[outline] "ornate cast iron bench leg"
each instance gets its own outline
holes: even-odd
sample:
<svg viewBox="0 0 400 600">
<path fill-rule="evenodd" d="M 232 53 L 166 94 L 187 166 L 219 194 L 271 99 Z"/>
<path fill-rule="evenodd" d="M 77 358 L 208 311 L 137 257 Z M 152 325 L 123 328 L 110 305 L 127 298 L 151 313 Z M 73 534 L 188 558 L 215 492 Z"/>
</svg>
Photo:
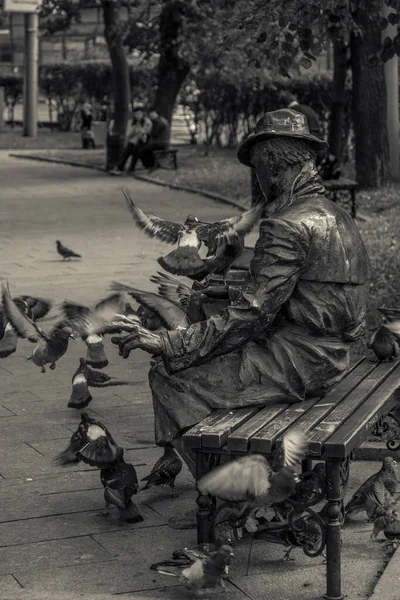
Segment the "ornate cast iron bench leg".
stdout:
<svg viewBox="0 0 400 600">
<path fill-rule="evenodd" d="M 198 544 L 212 542 L 211 521 L 213 512 L 215 509 L 215 500 L 208 495 L 204 495 L 199 492 L 196 502 L 198 506 L 197 519 L 197 540 Z M 197 481 L 212 468 L 211 462 L 213 457 L 209 455 L 198 452 L 196 454 L 196 481 Z"/>
<path fill-rule="evenodd" d="M 327 591 L 324 597 L 328 600 L 341 600 L 344 598 L 341 592 L 341 526 L 340 522 L 341 508 L 341 460 L 326 460 L 326 491 L 328 503 L 327 508 L 327 512 L 328 520 L 326 525 L 327 539 L 326 545 L 327 565 L 327 573 L 326 577 L 327 585 Z"/>
</svg>

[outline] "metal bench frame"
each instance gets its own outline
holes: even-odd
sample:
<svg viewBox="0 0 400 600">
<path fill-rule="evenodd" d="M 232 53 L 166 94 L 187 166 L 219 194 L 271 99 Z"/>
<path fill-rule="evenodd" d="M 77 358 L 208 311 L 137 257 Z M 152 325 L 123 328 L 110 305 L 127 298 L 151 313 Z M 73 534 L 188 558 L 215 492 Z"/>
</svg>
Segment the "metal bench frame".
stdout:
<svg viewBox="0 0 400 600">
<path fill-rule="evenodd" d="M 299 428 L 305 432 L 309 440 L 309 448 L 303 464 L 303 471 L 310 470 L 313 458 L 324 461 L 326 469 L 325 489 L 327 502 L 326 509 L 326 593 L 324 597 L 328 600 L 339 600 L 343 598 L 341 587 L 341 525 L 343 510 L 343 500 L 349 474 L 349 466 L 353 451 L 361 445 L 375 428 L 381 425 L 382 419 L 388 415 L 400 398 L 400 361 L 378 364 L 362 359 L 351 370 L 342 381 L 321 398 L 312 398 L 297 404 L 283 404 L 261 408 L 253 407 L 234 410 L 218 410 L 184 434 L 183 439 L 185 447 L 196 453 L 196 480 L 200 478 L 218 463 L 221 456 L 226 455 L 234 457 L 251 453 L 258 453 L 269 457 L 280 447 L 283 435 L 291 428 Z M 216 510 L 216 499 L 199 494 L 198 499 L 197 530 L 198 544 L 213 540 L 213 516 Z"/>
<path fill-rule="evenodd" d="M 332 201 L 336 203 L 338 199 L 338 193 L 343 191 L 348 192 L 350 196 L 351 210 L 351 215 L 355 220 L 356 216 L 357 205 L 356 202 L 356 192 L 358 188 L 358 183 L 352 180 L 344 178 L 340 178 L 336 180 L 324 180 L 323 184 L 327 191 L 327 195 Z"/>
</svg>

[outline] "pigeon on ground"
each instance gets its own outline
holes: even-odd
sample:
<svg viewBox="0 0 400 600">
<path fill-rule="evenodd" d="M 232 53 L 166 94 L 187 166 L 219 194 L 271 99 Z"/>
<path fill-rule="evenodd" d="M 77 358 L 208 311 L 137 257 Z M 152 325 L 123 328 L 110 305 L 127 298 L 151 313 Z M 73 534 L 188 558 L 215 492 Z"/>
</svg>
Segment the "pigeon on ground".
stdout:
<svg viewBox="0 0 400 600">
<path fill-rule="evenodd" d="M 184 224 L 175 223 L 161 219 L 154 215 L 148 215 L 133 203 L 128 191 L 123 189 L 128 208 L 136 224 L 150 236 L 170 244 L 177 244 L 178 248 L 157 261 L 166 271 L 179 275 L 194 276 L 206 270 L 206 275 L 210 273 L 210 269 L 206 269 L 205 261 L 201 259 L 198 251 L 203 243 L 208 249 L 207 257 L 217 256 L 217 251 L 220 246 L 240 246 L 237 251 L 229 250 L 232 257 L 231 264 L 240 254 L 243 249 L 243 237 L 249 233 L 261 216 L 264 206 L 261 202 L 237 216 L 213 223 L 202 222 L 192 214 L 188 216 Z M 225 251 L 221 250 L 218 261 Z M 228 270 L 225 264 L 224 269 Z"/>
<path fill-rule="evenodd" d="M 70 408 L 81 409 L 86 407 L 92 399 L 92 397 L 88 389 L 89 387 L 104 388 L 113 386 L 128 385 L 134 383 L 112 377 L 101 371 L 94 370 L 89 367 L 85 359 L 81 357 L 79 366 L 72 378 L 72 391 L 68 406 Z"/>
<path fill-rule="evenodd" d="M 109 332 L 114 333 L 118 331 L 110 325 L 117 314 L 123 312 L 123 298 L 121 294 L 113 294 L 97 303 L 93 308 L 91 308 L 71 302 L 64 301 L 61 308 L 66 321 L 77 334 L 81 336 L 87 347 L 86 360 L 88 365 L 98 368 L 103 368 L 107 366 L 109 361 L 105 353 L 102 334 Z"/>
<path fill-rule="evenodd" d="M 23 313 L 34 321 L 42 319 L 50 310 L 52 305 L 49 301 L 25 295 L 21 296 L 13 297 L 14 302 L 21 311 Z M 0 358 L 6 358 L 16 351 L 17 347 L 18 335 L 16 331 L 8 321 L 3 309 L 0 304 Z"/>
<path fill-rule="evenodd" d="M 387 457 L 383 460 L 381 470 L 370 477 L 359 487 L 345 507 L 346 516 L 353 513 L 356 514 L 365 510 L 369 518 L 373 517 L 375 509 L 380 506 L 389 506 L 392 501 L 397 491 L 398 483 L 394 466 L 396 463 L 392 457 Z"/>
<path fill-rule="evenodd" d="M 396 519 L 392 520 L 388 523 L 386 525 L 383 531 L 385 536 L 388 541 L 383 546 L 392 546 L 393 550 L 398 547 L 400 540 L 400 521 Z"/>
<path fill-rule="evenodd" d="M 384 530 L 388 525 L 396 521 L 397 513 L 392 509 L 385 509 L 382 507 L 378 507 L 381 509 L 376 511 L 376 515 L 373 522 L 374 522 L 373 530 L 370 536 L 372 540 L 376 540 L 376 539 L 380 532 Z"/>
<path fill-rule="evenodd" d="M 77 430 L 71 437 L 69 446 L 62 452 L 55 457 L 54 461 L 60 465 L 65 465 L 70 463 L 82 461 L 92 466 L 100 468 L 107 468 L 117 463 L 124 450 L 119 447 L 105 426 L 99 421 L 89 417 L 86 412 L 82 412 L 81 419 Z"/>
<path fill-rule="evenodd" d="M 46 370 L 44 365 L 49 364 L 51 370 L 55 369 L 56 363 L 67 351 L 69 339 L 74 339 L 73 331 L 61 321 L 47 334 L 31 319 L 25 313 L 21 311 L 16 302 L 12 299 L 7 286 L 3 284 L 2 296 L 4 311 L 7 319 L 16 332 L 18 336 L 37 343 L 37 345 L 32 354 L 27 360 L 32 360 L 33 363 L 40 367 L 43 374 Z"/>
<path fill-rule="evenodd" d="M 209 494 L 225 502 L 245 502 L 241 515 L 249 514 L 253 508 L 260 506 L 264 507 L 287 500 L 296 490 L 296 484 L 300 482 L 296 466 L 303 458 L 306 450 L 307 444 L 304 434 L 298 431 L 294 431 L 284 436 L 282 443 L 283 447 L 283 467 L 274 472 L 265 457 L 257 454 L 245 456 L 220 466 L 208 473 L 199 480 L 197 486 L 199 491 L 203 494 Z"/>
<path fill-rule="evenodd" d="M 120 519 L 130 523 L 140 522 L 144 520 L 139 511 L 137 506 L 132 502 L 131 497 L 137 493 L 138 489 L 138 483 L 136 471 L 133 465 L 125 462 L 122 454 L 116 464 L 107 468 L 101 469 L 100 475 L 100 479 L 104 489 L 105 510 L 100 514 L 103 516 L 109 516 L 108 508 L 112 505 L 116 506 L 119 512 Z"/>
<path fill-rule="evenodd" d="M 155 486 L 160 486 L 169 485 L 171 488 L 171 495 L 174 496 L 174 486 L 177 475 L 181 472 L 182 466 L 182 462 L 173 447 L 171 443 L 167 443 L 164 448 L 164 453 L 162 457 L 160 457 L 154 465 L 149 475 L 140 480 L 146 482 L 145 486 L 140 489 L 145 490 Z"/>
<path fill-rule="evenodd" d="M 227 545 L 222 545 L 219 549 L 211 553 L 207 556 L 197 558 L 190 566 L 182 569 L 181 559 L 160 562 L 151 565 L 150 569 L 155 570 L 161 574 L 177 577 L 185 586 L 190 591 L 198 595 L 214 590 L 218 585 L 222 587 L 224 591 L 227 591 L 224 579 L 228 577 L 230 560 L 234 556 L 232 547 Z"/>
<path fill-rule="evenodd" d="M 376 332 L 375 331 L 368 341 L 367 346 L 368 348 L 373 350 L 379 362 L 389 361 L 400 356 L 400 311 L 396 309 L 377 308 L 383 314 L 382 323 Z"/>
<path fill-rule="evenodd" d="M 76 253 L 70 249 L 64 246 L 63 245 L 58 239 L 56 242 L 57 250 L 57 252 L 62 256 L 63 260 L 74 258 L 82 258 L 82 256 L 81 255 Z"/>
</svg>

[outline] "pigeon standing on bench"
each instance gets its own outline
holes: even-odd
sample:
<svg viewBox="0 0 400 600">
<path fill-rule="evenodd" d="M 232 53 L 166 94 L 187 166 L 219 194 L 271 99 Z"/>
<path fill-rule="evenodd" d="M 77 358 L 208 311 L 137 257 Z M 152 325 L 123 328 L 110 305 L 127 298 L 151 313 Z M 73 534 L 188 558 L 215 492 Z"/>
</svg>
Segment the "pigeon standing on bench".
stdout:
<svg viewBox="0 0 400 600">
<path fill-rule="evenodd" d="M 70 249 L 66 247 L 58 240 L 56 241 L 57 251 L 63 259 L 64 260 L 68 259 L 69 260 L 72 258 L 82 258 L 82 256 L 81 255 L 76 253 Z"/>
<path fill-rule="evenodd" d="M 368 348 L 373 350 L 378 359 L 379 362 L 389 361 L 400 356 L 400 311 L 396 309 L 378 308 L 378 310 L 383 315 L 382 324 L 378 329 L 370 338 L 367 344 Z"/>
<path fill-rule="evenodd" d="M 117 463 L 123 453 L 123 449 L 119 447 L 106 427 L 99 421 L 89 417 L 86 412 L 82 412 L 80 421 L 77 431 L 73 433 L 68 447 L 62 452 L 55 457 L 54 462 L 61 465 L 82 461 L 92 466 L 99 468 L 107 468 L 112 465 Z"/>
<path fill-rule="evenodd" d="M 127 190 L 123 190 L 128 208 L 136 224 L 150 236 L 155 237 L 166 243 L 177 244 L 178 248 L 167 255 L 158 259 L 159 264 L 166 270 L 174 274 L 197 278 L 201 274 L 203 278 L 211 273 L 223 268 L 225 273 L 242 251 L 244 246 L 244 236 L 249 233 L 261 216 L 264 206 L 261 202 L 237 216 L 213 223 L 200 222 L 196 216 L 189 214 L 184 224 L 176 223 L 164 220 L 154 215 L 148 215 L 134 204 Z M 199 254 L 199 250 L 203 243 L 208 249 L 207 257 L 214 257 L 208 261 L 201 258 Z M 213 258 L 216 263 L 212 263 Z"/>
<path fill-rule="evenodd" d="M 149 475 L 140 480 L 146 482 L 145 486 L 141 488 L 142 491 L 150 488 L 154 486 L 160 486 L 169 485 L 171 488 L 171 496 L 174 496 L 174 490 L 175 480 L 177 476 L 181 471 L 182 467 L 182 462 L 173 447 L 171 443 L 166 443 L 163 456 L 159 458 L 153 467 Z"/>
<path fill-rule="evenodd" d="M 119 379 L 112 377 L 101 371 L 97 371 L 92 369 L 86 364 L 86 360 L 82 357 L 80 359 L 80 364 L 72 379 L 72 391 L 68 406 L 70 408 L 81 409 L 86 407 L 92 399 L 92 397 L 88 389 L 89 387 L 102 388 L 125 385 L 129 385 L 134 383 L 128 381 Z"/>
</svg>

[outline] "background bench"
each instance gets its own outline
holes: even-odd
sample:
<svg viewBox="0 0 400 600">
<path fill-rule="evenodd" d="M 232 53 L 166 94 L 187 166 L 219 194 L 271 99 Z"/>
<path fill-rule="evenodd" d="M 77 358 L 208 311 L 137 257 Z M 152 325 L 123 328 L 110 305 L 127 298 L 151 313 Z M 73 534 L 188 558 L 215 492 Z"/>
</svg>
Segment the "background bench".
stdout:
<svg viewBox="0 0 400 600">
<path fill-rule="evenodd" d="M 164 150 L 154 150 L 155 165 L 157 168 L 161 168 L 172 169 L 177 170 L 178 166 L 177 161 L 177 156 L 178 150 L 169 148 Z"/>
<path fill-rule="evenodd" d="M 358 182 L 345 178 L 341 178 L 333 180 L 324 180 L 323 184 L 328 193 L 328 197 L 336 203 L 339 199 L 342 203 L 343 200 L 345 204 L 350 204 L 350 212 L 352 217 L 356 219 L 356 193 L 358 186 Z"/>
<path fill-rule="evenodd" d="M 349 473 L 349 465 L 353 450 L 359 447 L 382 418 L 388 415 L 400 397 L 400 361 L 377 364 L 363 359 L 352 368 L 348 375 L 322 398 L 312 398 L 297 404 L 279 404 L 267 407 L 254 407 L 231 410 L 218 410 L 188 431 L 183 437 L 184 446 L 196 453 L 196 479 L 200 478 L 216 464 L 222 456 L 235 457 L 249 453 L 259 453 L 268 457 L 282 445 L 282 436 L 292 428 L 300 429 L 305 432 L 309 441 L 309 448 L 303 464 L 303 472 L 311 469 L 313 459 L 324 460 L 326 469 L 325 496 L 328 502 L 326 513 L 327 591 L 325 598 L 332 600 L 343 598 L 341 590 L 341 527 L 344 495 L 346 490 Z M 198 544 L 213 540 L 216 509 L 216 501 L 199 493 L 197 500 L 198 507 L 197 526 Z"/>
</svg>

